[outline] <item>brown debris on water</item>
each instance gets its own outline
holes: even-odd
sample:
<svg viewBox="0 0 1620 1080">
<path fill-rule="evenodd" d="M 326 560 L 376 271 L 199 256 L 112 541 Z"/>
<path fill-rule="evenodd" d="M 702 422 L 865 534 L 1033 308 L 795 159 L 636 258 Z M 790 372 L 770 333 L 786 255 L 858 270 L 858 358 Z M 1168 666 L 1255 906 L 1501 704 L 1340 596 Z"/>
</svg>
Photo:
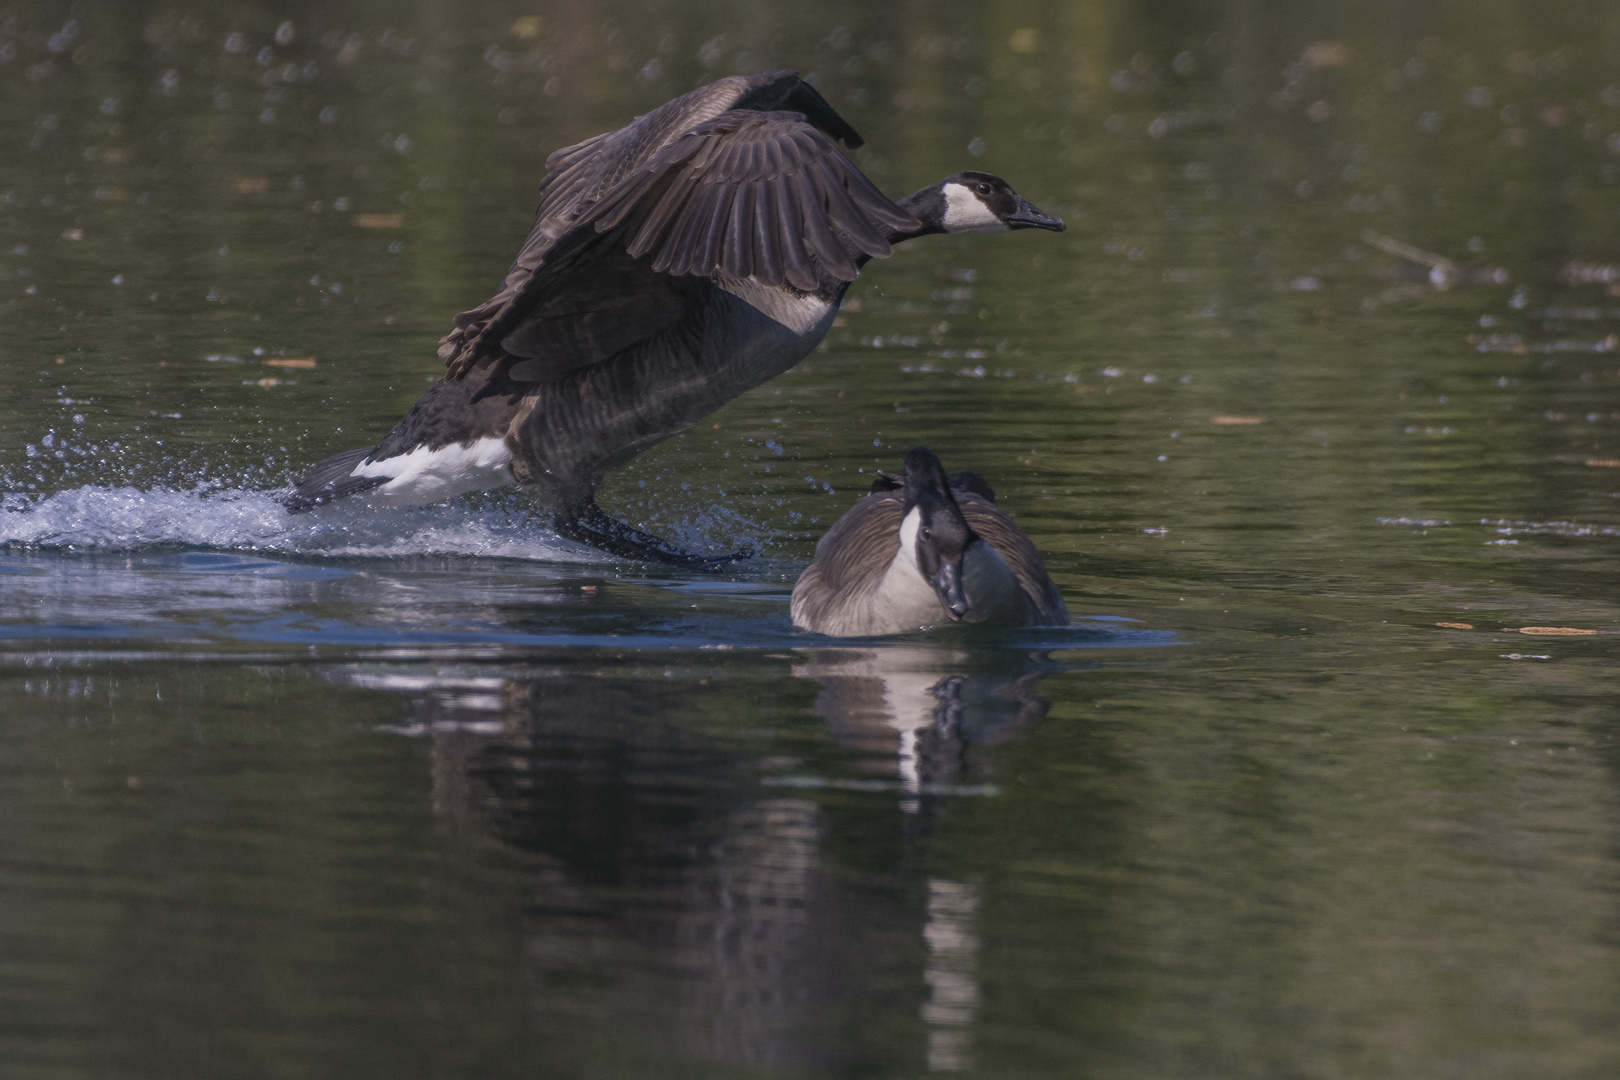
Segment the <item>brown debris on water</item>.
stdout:
<svg viewBox="0 0 1620 1080">
<path fill-rule="evenodd" d="M 1528 635 L 1539 636 L 1594 636 L 1615 632 L 1566 627 L 1528 626 L 1517 628 L 1517 632 Z"/>
<path fill-rule="evenodd" d="M 1364 229 L 1362 239 L 1371 246 L 1392 255 L 1429 268 L 1427 279 L 1436 290 L 1443 291 L 1460 282 L 1495 284 L 1507 284 L 1509 277 L 1504 267 L 1489 267 L 1477 269 L 1464 267 L 1448 257 L 1428 251 L 1369 229 Z"/>
</svg>

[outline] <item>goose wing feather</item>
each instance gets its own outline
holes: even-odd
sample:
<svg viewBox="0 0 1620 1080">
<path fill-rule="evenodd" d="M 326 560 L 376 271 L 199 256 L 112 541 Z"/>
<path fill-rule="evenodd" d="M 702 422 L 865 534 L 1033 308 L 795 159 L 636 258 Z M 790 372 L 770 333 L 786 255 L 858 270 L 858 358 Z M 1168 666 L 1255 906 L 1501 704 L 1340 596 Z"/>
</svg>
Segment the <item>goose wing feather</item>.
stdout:
<svg viewBox="0 0 1620 1080">
<path fill-rule="evenodd" d="M 510 305 L 507 312 L 490 323 L 486 336 L 495 337 L 504 353 L 521 359 L 507 374 L 520 384 L 544 382 L 604 361 L 674 325 L 688 312 L 700 287 L 699 279 L 655 273 L 612 242 L 616 237 L 599 238 L 587 231 L 584 239 L 591 240 L 589 257 L 557 259 L 541 269 L 547 285 L 526 305 Z M 570 235 L 557 250 L 558 256 L 567 256 L 575 238 Z"/>
<path fill-rule="evenodd" d="M 606 222 L 602 204 L 610 197 L 625 213 L 635 209 L 641 227 L 651 226 L 643 252 L 657 239 L 672 250 L 659 252 L 662 266 L 690 265 L 694 258 L 708 269 L 686 269 L 687 274 L 711 274 L 732 241 L 729 230 L 716 238 L 711 251 L 709 232 L 687 228 L 699 210 L 692 199 L 699 174 L 712 182 L 736 166 L 728 162 L 716 172 L 713 161 L 727 157 L 724 139 L 699 140 L 702 157 L 669 153 L 671 147 L 732 110 L 742 117 L 762 115 L 758 110 L 792 110 L 815 140 L 795 139 L 797 144 L 832 146 L 832 138 L 858 148 L 863 140 L 814 88 L 789 70 L 726 78 L 673 99 L 622 128 L 561 149 L 549 155 L 534 226 L 496 294 L 485 304 L 456 316 L 453 329 L 439 344 L 451 378 L 461 375 L 511 333 L 510 311 L 514 304 L 532 299 L 537 272 L 550 259 L 565 236 L 588 222 L 609 230 L 617 222 Z M 882 219 L 905 214 L 879 194 Z M 853 280 L 853 264 L 846 256 L 839 268 L 842 280 Z M 508 324 L 500 335 L 486 333 L 497 320 Z M 655 218 L 644 212 L 659 207 L 667 197 L 670 204 Z M 865 182 L 851 164 L 847 170 Z"/>
<path fill-rule="evenodd" d="M 899 533 L 905 503 L 901 492 L 884 492 L 864 495 L 818 540 L 815 559 L 804 571 L 794 589 L 791 602 L 791 616 L 795 625 L 814 627 L 841 624 L 839 608 L 862 599 L 876 589 L 900 548 Z"/>
<path fill-rule="evenodd" d="M 966 490 L 955 490 L 953 494 L 970 527 L 997 551 L 1013 572 L 1028 605 L 1028 625 L 1068 625 L 1069 617 L 1065 602 L 1047 573 L 1039 551 L 1007 513 L 982 496 Z"/>
<path fill-rule="evenodd" d="M 679 136 L 624 179 L 585 215 L 599 231 L 630 224 L 632 256 L 653 255 L 655 265 L 685 264 L 688 274 L 706 276 L 718 269 L 733 276 L 753 276 L 770 285 L 780 282 L 786 269 L 818 255 L 829 275 L 851 281 L 857 272 L 842 239 L 869 256 L 885 257 L 893 251 L 879 226 L 903 230 L 921 228 L 921 222 L 891 201 L 851 163 L 828 137 L 798 113 L 730 111 Z M 715 183 L 735 189 L 730 222 L 711 258 L 696 246 L 700 233 L 687 228 L 690 218 L 708 205 L 693 193 Z M 781 198 L 782 180 L 796 184 L 800 198 Z"/>
</svg>

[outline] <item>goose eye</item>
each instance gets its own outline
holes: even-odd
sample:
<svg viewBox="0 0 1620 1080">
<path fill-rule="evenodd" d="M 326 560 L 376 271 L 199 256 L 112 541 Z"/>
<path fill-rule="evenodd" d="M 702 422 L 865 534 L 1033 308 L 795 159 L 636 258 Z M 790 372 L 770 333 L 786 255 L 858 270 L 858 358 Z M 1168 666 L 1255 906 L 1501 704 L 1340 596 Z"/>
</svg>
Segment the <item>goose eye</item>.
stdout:
<svg viewBox="0 0 1620 1080">
<path fill-rule="evenodd" d="M 980 182 L 976 189 L 979 194 L 986 195 L 990 194 L 991 190 L 991 186 L 985 182 Z"/>
<path fill-rule="evenodd" d="M 925 527 L 920 530 L 920 534 L 923 539 L 931 539 L 931 531 L 929 528 Z"/>
</svg>

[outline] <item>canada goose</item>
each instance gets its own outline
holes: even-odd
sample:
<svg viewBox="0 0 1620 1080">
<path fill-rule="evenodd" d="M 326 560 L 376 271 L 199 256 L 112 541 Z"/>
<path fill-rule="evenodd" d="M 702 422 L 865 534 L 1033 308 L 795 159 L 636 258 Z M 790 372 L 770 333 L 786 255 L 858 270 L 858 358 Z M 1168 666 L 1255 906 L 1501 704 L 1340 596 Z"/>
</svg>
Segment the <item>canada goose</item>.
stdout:
<svg viewBox="0 0 1620 1080">
<path fill-rule="evenodd" d="M 962 473 L 948 479 L 936 455 L 920 446 L 908 454 L 902 479 L 880 474 L 872 493 L 860 498 L 818 541 L 815 558 L 794 586 L 790 610 L 795 626 L 834 637 L 894 634 L 955 620 L 1013 625 L 1069 625 L 1067 608 L 1032 542 L 994 502 L 994 493 L 974 474 Z"/>
<path fill-rule="evenodd" d="M 688 554 L 606 515 L 593 500 L 603 475 L 802 360 L 825 336 L 848 286 L 868 258 L 890 256 L 893 243 L 932 233 L 1064 228 L 990 173 L 958 172 L 897 202 L 890 201 L 836 148 L 835 139 L 857 148 L 863 141 L 814 88 L 789 71 L 726 78 L 675 99 L 621 128 L 551 154 L 535 224 L 499 290 L 487 303 L 457 316 L 439 351 L 449 370 L 378 444 L 325 459 L 305 472 L 284 504 L 294 513 L 361 492 L 374 504 L 417 505 L 512 483 L 540 488 L 560 535 L 624 557 L 712 568 L 747 553 L 709 558 Z"/>
</svg>

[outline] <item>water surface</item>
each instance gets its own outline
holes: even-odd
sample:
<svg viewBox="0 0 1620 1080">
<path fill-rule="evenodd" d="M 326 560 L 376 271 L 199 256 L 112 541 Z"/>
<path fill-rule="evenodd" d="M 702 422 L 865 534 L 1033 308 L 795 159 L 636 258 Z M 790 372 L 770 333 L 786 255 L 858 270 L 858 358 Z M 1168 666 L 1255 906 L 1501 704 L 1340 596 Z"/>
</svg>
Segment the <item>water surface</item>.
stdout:
<svg viewBox="0 0 1620 1080">
<path fill-rule="evenodd" d="M 17 1077 L 601 1076 L 1602 1077 L 1620 1067 L 1615 658 L 1620 572 L 1620 22 L 1601 4 L 1476 6 L 1433 1 L 1347 13 L 1331 5 L 837 5 L 788 10 L 748 4 L 213 7 L 11 4 L 0 18 L 0 815 L 0 1051 Z M 527 227 L 545 155 L 722 74 L 785 66 L 808 72 L 868 139 L 859 165 L 895 195 L 966 167 L 998 172 L 1069 231 L 924 239 L 865 270 L 824 350 L 608 479 L 604 507 L 688 546 L 761 553 L 716 577 L 612 563 L 552 536 L 523 492 L 468 497 L 439 507 L 284 515 L 275 499 L 308 462 L 377 439 L 437 375 L 436 339 L 493 288 Z M 816 536 L 916 443 L 986 477 L 1042 550 L 1076 620 L 1070 628 L 838 642 L 793 630 L 786 600 Z"/>
</svg>

